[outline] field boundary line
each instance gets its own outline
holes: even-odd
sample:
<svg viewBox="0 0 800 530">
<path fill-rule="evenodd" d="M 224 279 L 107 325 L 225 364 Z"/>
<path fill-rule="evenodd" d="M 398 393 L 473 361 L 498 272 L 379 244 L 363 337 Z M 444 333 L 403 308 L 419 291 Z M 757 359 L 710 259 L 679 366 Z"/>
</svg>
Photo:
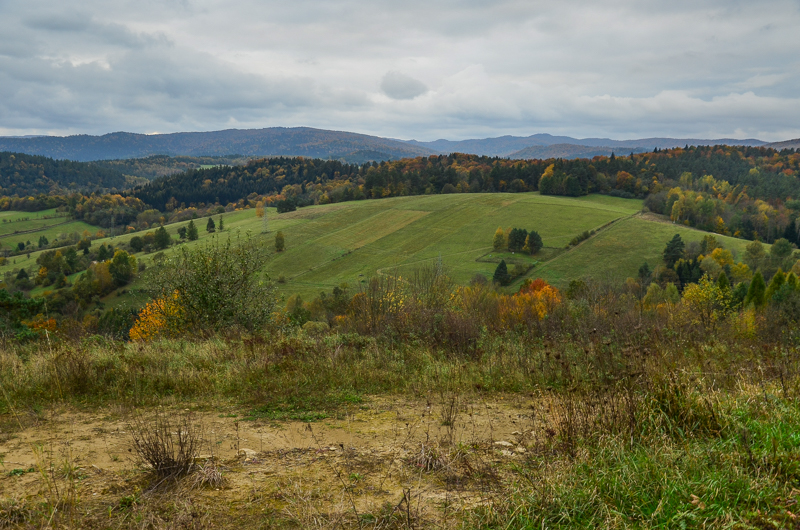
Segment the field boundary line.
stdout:
<svg viewBox="0 0 800 530">
<path fill-rule="evenodd" d="M 54 224 L 44 227 L 37 229 L 26 230 L 22 231 L 18 231 L 8 234 L 0 235 L 0 239 L 17 235 L 32 233 L 48 230 L 48 229 L 77 221 L 73 219 L 69 219 L 69 220 Z"/>
</svg>

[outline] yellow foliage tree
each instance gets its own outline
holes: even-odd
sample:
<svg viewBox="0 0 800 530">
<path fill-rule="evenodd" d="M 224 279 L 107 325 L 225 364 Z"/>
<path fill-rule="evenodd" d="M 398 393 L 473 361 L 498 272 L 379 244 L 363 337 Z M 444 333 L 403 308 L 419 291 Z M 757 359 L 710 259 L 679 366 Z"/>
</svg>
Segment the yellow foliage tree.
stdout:
<svg viewBox="0 0 800 530">
<path fill-rule="evenodd" d="M 172 336 L 177 334 L 178 329 L 174 329 L 183 312 L 179 302 L 179 293 L 176 291 L 171 298 L 161 298 L 150 301 L 140 312 L 138 318 L 129 332 L 130 341 L 147 341 L 163 336 Z"/>
<path fill-rule="evenodd" d="M 697 284 L 689 284 L 684 290 L 682 303 L 689 311 L 690 319 L 707 327 L 711 326 L 730 312 L 730 303 L 729 294 L 721 289 L 716 282 L 712 281 L 708 276 L 704 276 Z"/>
<path fill-rule="evenodd" d="M 499 251 L 506 247 L 505 240 L 504 230 L 500 227 L 498 227 L 494 235 L 493 240 L 493 248 L 495 251 Z"/>
</svg>

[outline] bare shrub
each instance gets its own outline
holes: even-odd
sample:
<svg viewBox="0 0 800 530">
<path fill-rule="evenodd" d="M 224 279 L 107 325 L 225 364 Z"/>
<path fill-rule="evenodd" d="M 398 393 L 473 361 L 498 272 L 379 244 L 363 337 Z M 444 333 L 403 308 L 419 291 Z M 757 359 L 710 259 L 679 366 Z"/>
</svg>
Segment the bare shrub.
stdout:
<svg viewBox="0 0 800 530">
<path fill-rule="evenodd" d="M 227 482 L 227 480 L 222 473 L 214 458 L 208 458 L 202 466 L 197 466 L 194 475 L 192 482 L 192 488 L 205 488 L 203 487 L 218 488 L 224 486 Z"/>
<path fill-rule="evenodd" d="M 408 463 L 424 472 L 433 472 L 448 468 L 450 463 L 447 452 L 443 450 L 438 444 L 428 443 L 422 443 L 419 450 L 408 458 Z"/>
<path fill-rule="evenodd" d="M 194 467 L 194 458 L 202 438 L 202 429 L 194 423 L 190 415 L 184 415 L 177 421 L 173 420 L 163 412 L 158 412 L 152 420 L 148 421 L 141 416 L 136 416 L 129 425 L 133 446 L 138 457 L 143 464 L 149 465 L 160 484 L 169 479 L 177 479 L 190 473 Z"/>
</svg>

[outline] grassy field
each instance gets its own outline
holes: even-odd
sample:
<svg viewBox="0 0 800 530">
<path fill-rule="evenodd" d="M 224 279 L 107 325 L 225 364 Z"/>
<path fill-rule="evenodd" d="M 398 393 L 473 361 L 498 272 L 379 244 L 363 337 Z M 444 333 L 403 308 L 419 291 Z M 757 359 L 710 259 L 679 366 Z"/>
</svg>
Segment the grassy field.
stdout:
<svg viewBox="0 0 800 530">
<path fill-rule="evenodd" d="M 677 232 L 685 242 L 701 240 L 708 233 L 679 225 L 657 221 L 637 216 L 621 220 L 571 250 L 556 257 L 533 271 L 536 276 L 540 277 L 557 286 L 565 286 L 570 280 L 585 277 L 622 279 L 635 276 L 640 266 L 646 261 L 653 268 L 662 262 L 662 255 L 665 245 Z M 736 259 L 740 260 L 748 241 L 714 234 L 719 243 L 731 251 Z"/>
<path fill-rule="evenodd" d="M 377 272 L 403 271 L 440 258 L 457 282 L 466 283 L 477 273 L 490 277 L 496 265 L 490 261 L 476 261 L 492 252 L 491 241 L 497 227 L 521 227 L 538 230 L 546 247 L 560 248 L 582 231 L 598 228 L 606 223 L 635 212 L 640 204 L 636 201 L 619 201 L 613 204 L 539 196 L 535 194 L 481 195 L 410 197 L 347 204 L 333 208 L 317 207 L 279 216 L 272 226 L 285 232 L 288 249 L 269 264 L 269 273 L 274 278 L 285 276 L 287 290 L 309 296 L 344 282 L 352 286 Z"/>
<path fill-rule="evenodd" d="M 499 257 L 512 257 L 507 252 L 500 256 L 492 254 L 491 241 L 497 227 L 522 227 L 540 232 L 546 248 L 542 255 L 549 257 L 583 231 L 599 228 L 616 219 L 627 217 L 640 209 L 640 201 L 597 196 L 576 199 L 530 194 L 482 194 L 405 197 L 310 207 L 279 215 L 272 209 L 268 209 L 270 235 L 261 234 L 261 221 L 252 209 L 224 214 L 226 232 L 250 231 L 271 250 L 275 231 L 280 230 L 285 234 L 286 251 L 273 257 L 266 272 L 274 279 L 282 277 L 287 281 L 280 288 L 286 294 L 300 293 L 307 300 L 344 282 L 353 287 L 375 273 L 409 270 L 424 263 L 441 259 L 457 282 L 467 283 L 476 273 L 491 277 Z M 20 255 L 1 270 L 33 266 L 38 253 L 33 252 L 30 259 Z M 135 234 L 94 241 L 94 245 L 109 243 L 116 245 L 127 241 Z M 196 220 L 202 241 L 210 236 L 205 230 L 206 219 Z M 174 237 L 184 222 L 168 225 L 168 232 Z M 136 257 L 148 265 L 152 260 L 153 254 L 140 253 Z M 143 287 L 145 278 L 141 278 L 132 287 Z M 538 258 L 527 259 L 531 263 L 536 263 Z"/>
<path fill-rule="evenodd" d="M 18 242 L 25 242 L 29 241 L 35 245 L 43 234 L 51 244 L 55 239 L 61 239 L 70 234 L 76 233 L 82 235 L 86 230 L 93 235 L 100 229 L 96 226 L 91 225 L 82 221 L 70 221 L 63 224 L 58 223 L 53 223 L 47 226 L 32 232 L 9 234 L 5 236 L 0 236 L 0 244 L 6 248 L 16 246 Z M 61 222 L 65 221 L 61 218 Z"/>
<path fill-rule="evenodd" d="M 666 222 L 652 215 L 645 217 L 639 215 L 640 201 L 596 195 L 574 199 L 530 194 L 477 194 L 404 197 L 309 207 L 281 215 L 268 208 L 270 234 L 262 234 L 262 224 L 253 209 L 224 213 L 225 233 L 250 232 L 273 253 L 266 271 L 272 279 L 283 279 L 279 289 L 284 295 L 300 294 L 306 301 L 343 283 L 355 288 L 374 274 L 398 273 L 403 275 L 420 266 L 440 259 L 456 282 L 467 284 L 477 273 L 490 279 L 500 259 L 533 265 L 526 277 L 541 277 L 560 287 L 566 286 L 570 280 L 587 276 L 617 278 L 633 277 L 645 260 L 653 267 L 660 263 L 664 245 L 677 232 L 687 241 L 700 240 L 707 233 Z M 541 233 L 545 248 L 535 257 L 492 252 L 492 235 L 498 227 L 523 227 Z M 59 233 L 98 229 L 80 222 L 71 223 L 16 237 L 33 241 L 43 234 L 52 241 Z M 16 256 L 1 271 L 34 266 L 38 251 L 30 256 Z M 721 236 L 716 237 L 738 257 L 743 253 L 747 241 Z M 599 232 L 573 249 L 564 248 L 577 234 L 593 229 Z M 274 253 L 274 233 L 279 230 L 285 234 L 286 250 L 281 254 Z M 137 233 L 93 241 L 96 246 L 106 243 L 119 246 Z M 210 236 L 205 229 L 207 219 L 195 220 L 199 230 L 201 243 Z M 138 253 L 137 259 L 149 266 L 155 254 Z M 168 233 L 177 238 L 177 230 L 188 221 L 167 226 Z M 135 290 L 146 286 L 147 277 L 143 274 L 131 287 Z M 112 296 L 112 305 L 132 301 L 127 298 Z M 8 217 L 27 215 L 20 212 L 6 212 Z"/>
<path fill-rule="evenodd" d="M 0 212 L 0 248 L 16 247 L 19 242 L 31 241 L 34 245 L 43 234 L 51 242 L 56 239 L 62 234 L 81 233 L 86 230 L 95 233 L 99 228 L 80 221 L 73 221 L 69 217 L 58 214 L 54 208 L 37 212 L 28 212 L 12 211 Z"/>
</svg>

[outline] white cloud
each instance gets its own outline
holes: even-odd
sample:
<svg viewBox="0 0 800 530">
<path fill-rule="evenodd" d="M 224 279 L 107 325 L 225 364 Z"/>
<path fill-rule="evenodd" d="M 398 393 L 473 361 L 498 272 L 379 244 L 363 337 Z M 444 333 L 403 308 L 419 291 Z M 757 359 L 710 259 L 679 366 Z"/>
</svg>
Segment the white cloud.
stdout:
<svg viewBox="0 0 800 530">
<path fill-rule="evenodd" d="M 800 61 L 796 56 L 800 12 L 796 1 L 778 0 L 754 3 L 722 1 L 672 2 L 605 0 L 595 2 L 507 0 L 489 3 L 475 0 L 404 1 L 300 0 L 295 2 L 196 0 L 102 2 L 98 0 L 64 0 L 56 5 L 44 0 L 7 0 L 0 5 L 4 29 L 0 34 L 0 134 L 207 130 L 225 127 L 313 126 L 424 140 L 542 132 L 621 138 L 644 136 L 757 136 L 768 140 L 800 136 Z"/>
</svg>

